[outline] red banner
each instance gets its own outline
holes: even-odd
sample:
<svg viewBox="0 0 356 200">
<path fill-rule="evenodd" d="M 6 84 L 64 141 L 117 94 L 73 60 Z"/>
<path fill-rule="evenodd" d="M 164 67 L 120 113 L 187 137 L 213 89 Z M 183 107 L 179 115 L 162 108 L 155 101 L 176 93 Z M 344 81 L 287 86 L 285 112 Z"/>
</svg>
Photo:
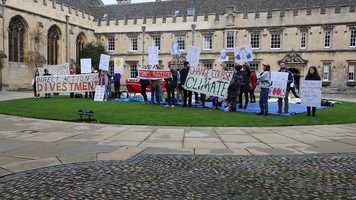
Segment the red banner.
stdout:
<svg viewBox="0 0 356 200">
<path fill-rule="evenodd" d="M 171 78 L 172 76 L 171 72 L 168 70 L 155 70 L 143 69 L 139 69 L 139 73 L 138 78 L 153 80 L 158 79 L 164 79 Z"/>
</svg>

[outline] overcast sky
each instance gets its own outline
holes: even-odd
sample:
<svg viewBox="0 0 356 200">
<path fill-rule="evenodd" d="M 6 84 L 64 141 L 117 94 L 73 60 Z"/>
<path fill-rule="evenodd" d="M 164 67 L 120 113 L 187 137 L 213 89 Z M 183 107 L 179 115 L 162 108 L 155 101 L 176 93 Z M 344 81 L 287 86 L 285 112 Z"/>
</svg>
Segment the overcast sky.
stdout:
<svg viewBox="0 0 356 200">
<path fill-rule="evenodd" d="M 101 0 L 105 3 L 103 4 L 114 4 L 118 1 L 114 0 Z M 146 2 L 153 1 L 155 0 L 132 0 L 133 3 Z"/>
</svg>

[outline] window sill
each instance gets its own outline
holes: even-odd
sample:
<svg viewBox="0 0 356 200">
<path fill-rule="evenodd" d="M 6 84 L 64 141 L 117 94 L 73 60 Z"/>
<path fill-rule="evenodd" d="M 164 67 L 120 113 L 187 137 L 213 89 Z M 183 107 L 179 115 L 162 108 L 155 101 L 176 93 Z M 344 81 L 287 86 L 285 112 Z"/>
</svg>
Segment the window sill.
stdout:
<svg viewBox="0 0 356 200">
<path fill-rule="evenodd" d="M 354 81 L 349 80 L 349 81 L 346 82 L 346 85 L 352 87 L 356 86 L 356 82 Z"/>
<path fill-rule="evenodd" d="M 323 81 L 322 84 L 322 86 L 330 86 L 331 85 L 331 81 Z"/>
</svg>

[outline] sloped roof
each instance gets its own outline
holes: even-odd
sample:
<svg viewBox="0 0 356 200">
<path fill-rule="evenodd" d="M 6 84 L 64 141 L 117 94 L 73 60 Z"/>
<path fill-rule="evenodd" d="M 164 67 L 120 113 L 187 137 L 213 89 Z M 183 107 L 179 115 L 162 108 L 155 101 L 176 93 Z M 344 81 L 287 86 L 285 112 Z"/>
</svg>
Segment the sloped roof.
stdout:
<svg viewBox="0 0 356 200">
<path fill-rule="evenodd" d="M 89 11 L 90 6 L 91 7 L 100 6 L 104 5 L 102 1 L 100 0 L 57 0 L 58 3 L 63 3 L 67 5 L 69 5 L 77 9 Z"/>
<path fill-rule="evenodd" d="M 156 16 L 158 17 L 167 16 L 165 17 L 173 16 L 176 12 L 176 16 L 182 16 L 186 14 L 188 8 L 195 8 L 195 15 L 203 15 L 213 13 L 217 13 L 221 14 L 225 12 L 227 8 L 232 7 L 239 11 L 255 12 L 257 10 L 261 11 L 274 10 L 311 8 L 325 6 L 323 7 L 341 6 L 356 5 L 356 0 L 169 0 L 167 1 L 161 1 L 142 3 L 115 5 L 105 5 L 92 7 L 91 11 L 93 15 L 100 19 L 106 14 L 108 18 L 112 19 L 117 18 L 135 18 L 152 17 Z"/>
</svg>

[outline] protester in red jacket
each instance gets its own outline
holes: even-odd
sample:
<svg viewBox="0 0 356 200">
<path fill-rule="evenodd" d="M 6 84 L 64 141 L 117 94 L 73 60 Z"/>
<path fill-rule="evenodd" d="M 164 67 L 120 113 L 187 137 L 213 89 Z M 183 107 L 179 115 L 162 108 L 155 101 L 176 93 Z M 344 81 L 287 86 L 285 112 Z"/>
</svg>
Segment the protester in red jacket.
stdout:
<svg viewBox="0 0 356 200">
<path fill-rule="evenodd" d="M 250 77 L 250 84 L 249 82 L 250 86 L 249 84 L 250 88 L 249 86 L 250 92 L 249 90 L 250 96 L 250 101 L 251 103 L 255 103 L 256 102 L 255 93 L 254 95 L 257 84 L 257 76 L 255 70 L 251 70 Z"/>
</svg>

